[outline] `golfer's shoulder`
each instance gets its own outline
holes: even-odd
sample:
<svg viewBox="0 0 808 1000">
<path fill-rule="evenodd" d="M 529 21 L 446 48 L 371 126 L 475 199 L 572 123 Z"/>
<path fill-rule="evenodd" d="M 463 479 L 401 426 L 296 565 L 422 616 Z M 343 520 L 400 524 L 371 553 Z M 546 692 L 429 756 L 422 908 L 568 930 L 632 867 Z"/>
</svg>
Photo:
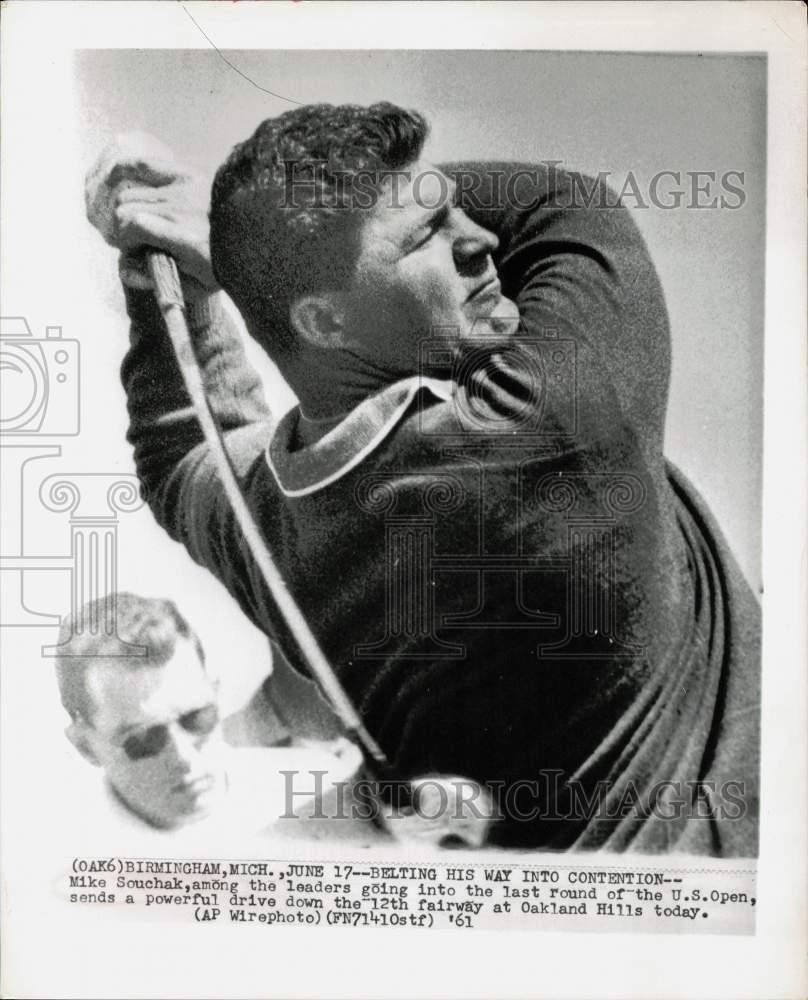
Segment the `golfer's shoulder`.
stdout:
<svg viewBox="0 0 808 1000">
<path fill-rule="evenodd" d="M 425 384 L 414 395 L 398 422 L 390 430 L 379 452 L 381 464 L 409 470 L 431 469 L 457 463 L 458 452 L 467 458 L 477 460 L 513 443 L 513 435 L 541 421 L 542 415 L 532 395 L 537 385 L 531 381 L 531 372 L 500 371 L 496 358 L 491 357 L 485 373 L 473 381 L 447 381 L 439 386 L 439 393 Z"/>
</svg>

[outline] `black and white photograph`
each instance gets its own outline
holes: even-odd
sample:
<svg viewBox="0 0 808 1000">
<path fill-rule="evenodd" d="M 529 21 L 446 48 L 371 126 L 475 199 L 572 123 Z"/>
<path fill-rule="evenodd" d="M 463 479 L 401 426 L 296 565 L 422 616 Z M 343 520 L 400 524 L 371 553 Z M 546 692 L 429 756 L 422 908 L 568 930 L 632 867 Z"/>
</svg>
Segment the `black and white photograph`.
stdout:
<svg viewBox="0 0 808 1000">
<path fill-rule="evenodd" d="M 798 997 L 805 988 L 805 563 L 805 27 L 798 3 L 325 3 L 12 3 L 3 40 L 2 464 L 3 992 L 4 997 L 548 996 Z M 373 953 L 362 971 L 343 968 L 347 933 Z M 389 976 L 404 947 L 435 975 Z M 653 973 L 690 952 L 694 978 Z M 493 967 L 478 970 L 482 941 Z"/>
</svg>

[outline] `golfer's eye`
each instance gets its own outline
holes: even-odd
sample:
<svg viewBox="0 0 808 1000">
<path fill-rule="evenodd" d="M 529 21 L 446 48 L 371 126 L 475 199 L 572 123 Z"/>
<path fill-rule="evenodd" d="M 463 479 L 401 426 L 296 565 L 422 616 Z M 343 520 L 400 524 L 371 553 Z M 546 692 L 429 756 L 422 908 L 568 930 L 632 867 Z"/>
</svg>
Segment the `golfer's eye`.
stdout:
<svg viewBox="0 0 808 1000">
<path fill-rule="evenodd" d="M 409 252 L 413 252 L 427 245 L 435 235 L 438 230 L 435 226 L 431 226 L 428 232 L 415 243 L 411 247 Z"/>
<path fill-rule="evenodd" d="M 158 725 L 129 736 L 122 745 L 124 751 L 130 760 L 140 760 L 156 756 L 164 749 L 167 741 L 167 729 L 165 725 Z"/>
<path fill-rule="evenodd" d="M 409 252 L 415 251 L 429 243 L 436 234 L 443 230 L 450 218 L 450 209 L 448 205 L 444 205 L 441 209 L 434 214 L 426 223 L 428 230 L 424 236 L 416 243 L 412 246 Z"/>
<path fill-rule="evenodd" d="M 210 704 L 201 708 L 188 713 L 180 717 L 179 722 L 182 727 L 188 732 L 203 735 L 210 734 L 219 722 L 219 713 L 216 704 Z"/>
</svg>

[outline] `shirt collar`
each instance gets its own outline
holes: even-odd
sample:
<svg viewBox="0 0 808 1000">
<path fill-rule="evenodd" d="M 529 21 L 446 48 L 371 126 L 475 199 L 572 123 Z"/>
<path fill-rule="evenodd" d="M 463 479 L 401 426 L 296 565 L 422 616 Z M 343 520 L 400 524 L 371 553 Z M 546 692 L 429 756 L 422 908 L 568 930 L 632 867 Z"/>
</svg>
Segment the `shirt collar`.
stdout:
<svg viewBox="0 0 808 1000">
<path fill-rule="evenodd" d="M 300 497 L 315 493 L 339 479 L 359 464 L 385 440 L 402 418 L 420 389 L 426 389 L 440 400 L 451 400 L 453 393 L 453 382 L 416 375 L 395 383 L 361 402 L 338 424 L 313 445 L 293 450 L 294 431 L 300 416 L 299 408 L 295 407 L 281 419 L 273 434 L 266 451 L 266 460 L 279 488 L 287 497 Z"/>
</svg>

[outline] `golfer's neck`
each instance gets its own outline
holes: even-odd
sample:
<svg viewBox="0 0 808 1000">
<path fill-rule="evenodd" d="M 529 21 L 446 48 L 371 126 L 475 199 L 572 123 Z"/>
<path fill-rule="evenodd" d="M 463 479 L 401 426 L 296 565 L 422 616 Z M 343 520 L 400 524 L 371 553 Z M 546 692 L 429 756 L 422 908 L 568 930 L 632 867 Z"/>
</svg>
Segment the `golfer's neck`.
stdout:
<svg viewBox="0 0 808 1000">
<path fill-rule="evenodd" d="M 309 432 L 316 439 L 345 417 L 363 401 L 401 378 L 403 374 L 392 369 L 388 370 L 350 353 L 335 350 L 307 354 L 295 371 L 290 373 L 290 381 L 298 397 L 303 418 L 301 428 L 308 438 Z"/>
</svg>

